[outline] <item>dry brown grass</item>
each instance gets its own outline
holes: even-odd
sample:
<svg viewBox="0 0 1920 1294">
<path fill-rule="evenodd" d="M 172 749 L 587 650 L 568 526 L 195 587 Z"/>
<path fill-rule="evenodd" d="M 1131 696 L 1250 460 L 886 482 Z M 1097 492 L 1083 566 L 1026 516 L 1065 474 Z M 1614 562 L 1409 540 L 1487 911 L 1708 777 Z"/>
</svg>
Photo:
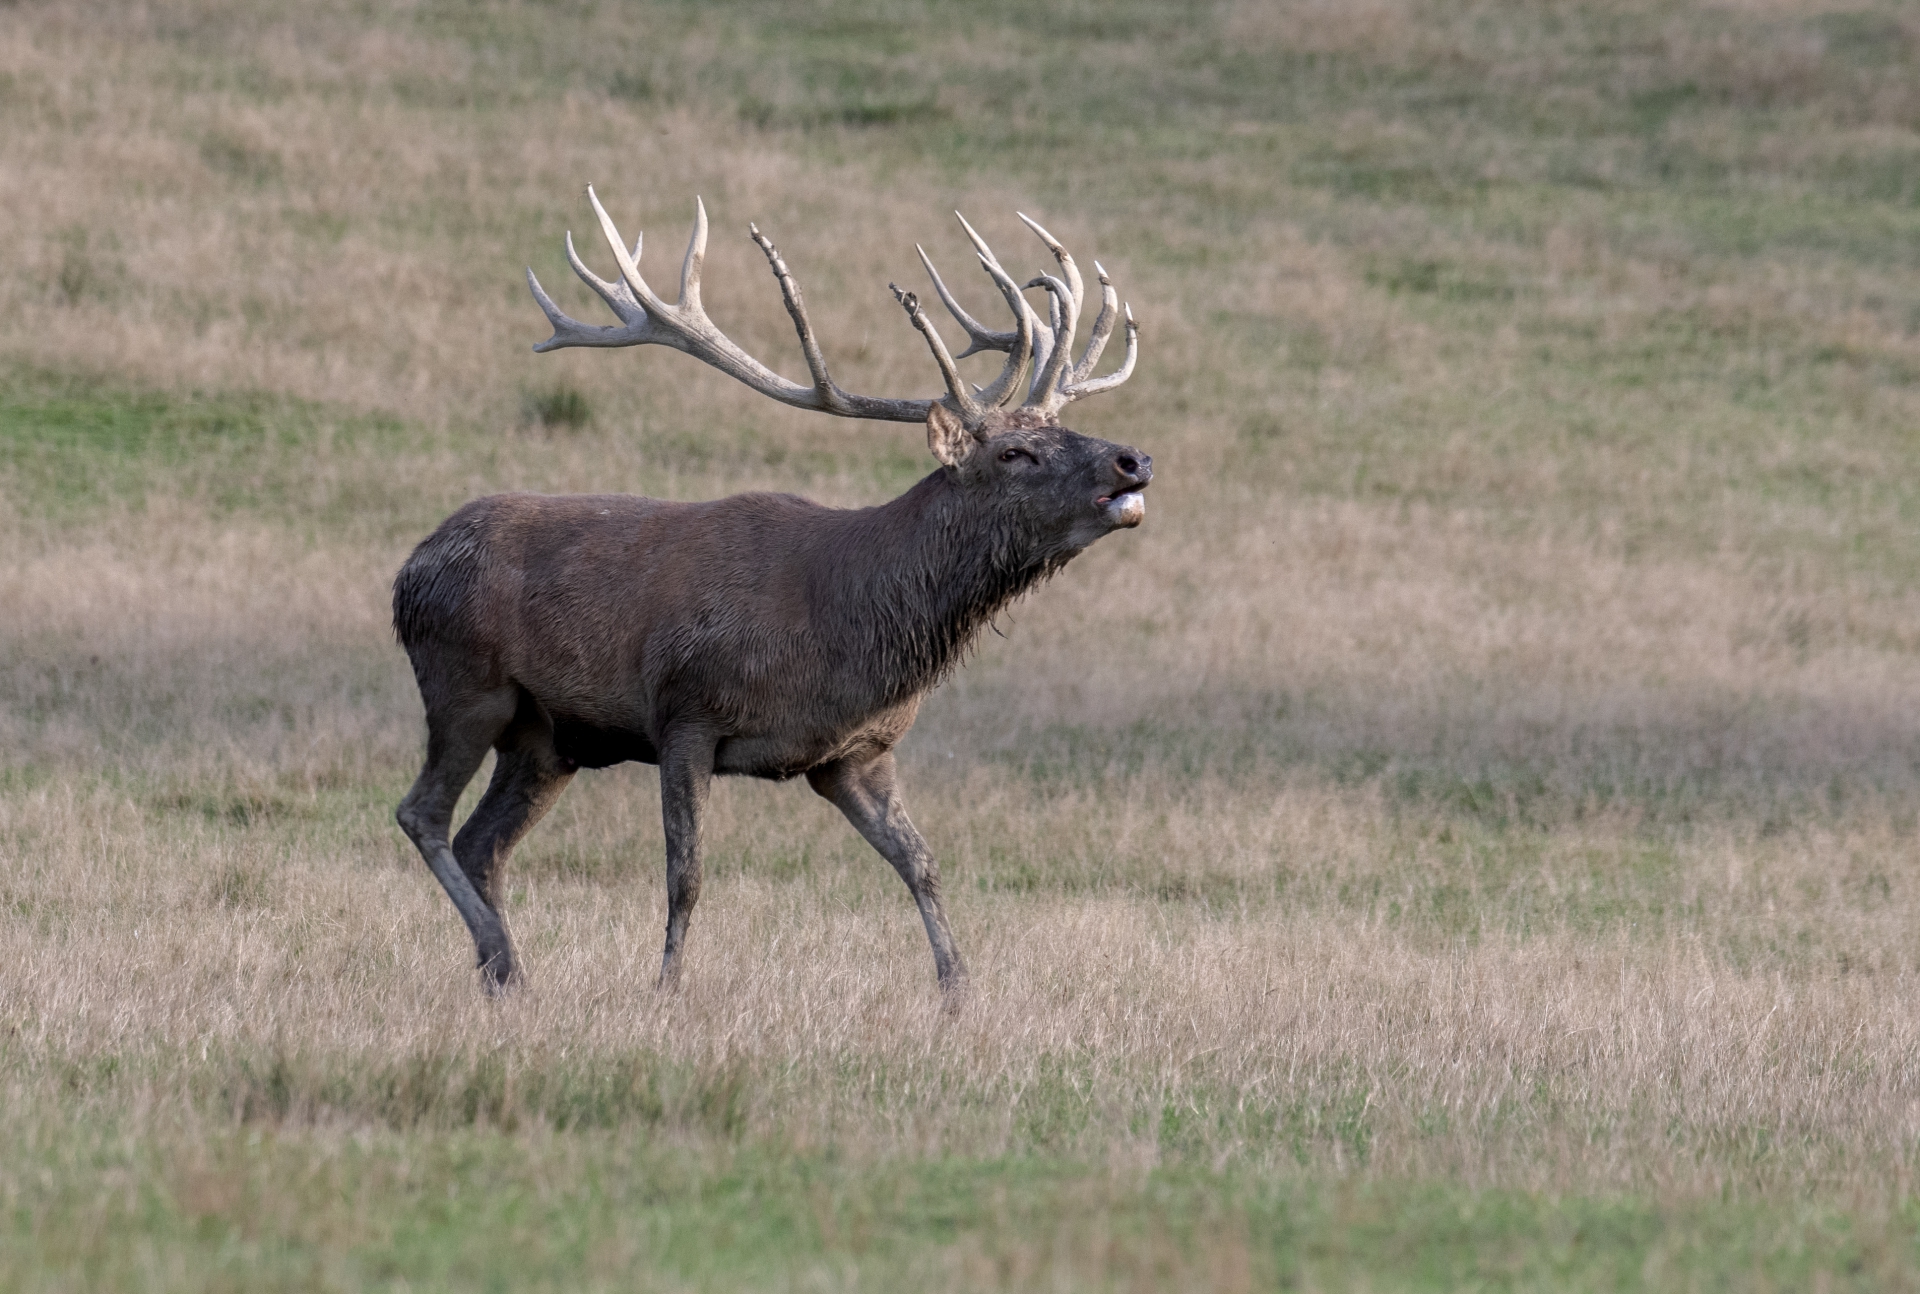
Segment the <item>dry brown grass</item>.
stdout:
<svg viewBox="0 0 1920 1294">
<path fill-rule="evenodd" d="M 811 850 L 821 858 L 801 883 L 725 868 L 700 916 L 699 975 L 681 998 L 653 996 L 660 894 L 644 864 L 583 881 L 535 864 L 513 899 L 537 986 L 503 1009 L 476 1000 L 458 931 L 400 849 L 363 828 L 330 848 L 255 843 L 214 823 L 160 824 L 122 797 L 52 786 L 11 799 L 8 877 L 16 1096 L 31 1100 L 49 1062 L 112 1054 L 130 1075 L 111 1090 L 134 1110 L 164 1111 L 214 1095 L 244 1107 L 260 1056 L 288 1058 L 296 1074 L 279 1114 L 299 1121 L 404 1117 L 355 1084 L 424 1057 L 450 1061 L 450 1088 L 483 1056 L 505 1065 L 505 1120 L 539 1118 L 542 1072 L 644 1053 L 708 1074 L 746 1065 L 758 1078 L 743 1113 L 754 1133 L 800 1147 L 835 1144 L 862 1154 L 1005 1153 L 1030 1141 L 1019 1097 L 1034 1082 L 1071 1082 L 1073 1122 L 1052 1134 L 1058 1148 L 1144 1167 L 1166 1152 L 1161 1119 L 1192 1110 L 1209 1155 L 1264 1163 L 1304 1161 L 1532 1189 L 1653 1188 L 1658 1194 L 1833 1187 L 1883 1200 L 1908 1189 L 1915 1037 L 1898 1005 L 1910 970 L 1895 953 L 1911 906 L 1871 902 L 1830 874 L 1828 859 L 1885 850 L 1886 835 L 1856 828 L 1786 845 L 1706 839 L 1677 860 L 1678 884 L 1703 916 L 1663 937 L 1558 930 L 1523 939 L 1495 933 L 1449 945 L 1309 892 L 1302 903 L 1167 904 L 1147 895 L 960 894 L 955 905 L 980 980 L 977 1000 L 959 1021 L 944 1018 L 924 982 L 925 949 L 911 915 L 823 814 L 780 805 L 759 788 L 733 788 L 718 801 L 716 853 Z M 1279 795 L 1263 821 L 1242 805 L 1230 830 L 1177 813 L 1108 815 L 1114 852 L 1150 845 L 1236 851 L 1360 882 L 1381 878 L 1379 818 L 1336 796 L 1296 792 Z M 1087 829 L 1084 817 L 986 795 L 962 805 L 950 788 L 921 798 L 961 868 L 988 842 L 950 829 L 963 815 L 993 823 L 997 841 L 1041 851 Z M 632 849 L 653 830 L 641 779 L 617 776 L 556 824 L 540 854 Z M 1725 955 L 1774 919 L 1856 953 L 1850 968 L 1743 968 Z"/>
</svg>

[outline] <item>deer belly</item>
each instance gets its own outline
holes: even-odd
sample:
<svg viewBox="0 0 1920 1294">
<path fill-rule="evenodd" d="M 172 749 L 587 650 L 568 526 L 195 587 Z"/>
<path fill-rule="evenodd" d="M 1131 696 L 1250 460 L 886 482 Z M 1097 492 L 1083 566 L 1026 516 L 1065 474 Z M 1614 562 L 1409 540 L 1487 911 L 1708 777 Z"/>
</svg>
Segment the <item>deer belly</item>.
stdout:
<svg viewBox="0 0 1920 1294">
<path fill-rule="evenodd" d="M 836 732 L 802 731 L 731 736 L 719 742 L 715 754 L 715 772 L 780 780 L 789 779 L 824 764 L 846 760 L 863 763 L 893 748 L 911 725 L 919 707 L 917 697 L 902 705 L 892 707 L 851 729 Z"/>
<path fill-rule="evenodd" d="M 796 740 L 769 736 L 735 737 L 722 739 L 716 746 L 714 771 L 719 774 L 755 777 L 773 780 L 786 780 L 799 775 L 822 761 L 823 749 L 820 742 L 802 739 Z"/>
<path fill-rule="evenodd" d="M 553 738 L 556 754 L 580 768 L 601 768 L 628 761 L 658 764 L 658 753 L 647 734 L 633 729 L 603 726 L 555 714 L 553 718 Z"/>
</svg>

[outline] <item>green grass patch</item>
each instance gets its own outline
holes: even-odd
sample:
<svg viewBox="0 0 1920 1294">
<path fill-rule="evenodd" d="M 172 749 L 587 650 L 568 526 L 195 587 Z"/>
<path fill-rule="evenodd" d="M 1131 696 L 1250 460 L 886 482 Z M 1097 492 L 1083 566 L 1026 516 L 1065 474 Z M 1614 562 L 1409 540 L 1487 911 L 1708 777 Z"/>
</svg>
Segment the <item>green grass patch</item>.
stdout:
<svg viewBox="0 0 1920 1294">
<path fill-rule="evenodd" d="M 187 499 L 218 513 L 265 512 L 290 520 L 336 522 L 367 503 L 366 492 L 380 489 L 377 481 L 329 479 L 330 458 L 339 453 L 390 454 L 418 443 L 420 434 L 391 419 L 348 415 L 306 402 L 265 394 L 159 394 L 52 376 L 31 376 L 0 386 L 0 487 L 19 508 L 54 520 L 78 518 L 112 505 L 140 509 L 155 492 Z"/>
<path fill-rule="evenodd" d="M 489 1130 L 442 1136 L 229 1130 L 132 1139 L 105 1127 L 56 1131 L 6 1148 L 10 1206 L 0 1227 L 0 1281 L 19 1289 L 140 1287 L 153 1290 L 717 1290 L 801 1285 L 853 1290 L 959 1289 L 1296 1288 L 1555 1290 L 1902 1287 L 1916 1278 L 1920 1221 L 1906 1211 L 1856 1218 L 1808 1205 L 1717 1198 L 1657 1206 L 1642 1197 L 1491 1190 L 1440 1182 L 1279 1178 L 1181 1164 L 1137 1173 L 1043 1155 L 985 1159 L 873 1159 L 760 1145 L 679 1144 L 643 1133 L 525 1138 Z"/>
</svg>

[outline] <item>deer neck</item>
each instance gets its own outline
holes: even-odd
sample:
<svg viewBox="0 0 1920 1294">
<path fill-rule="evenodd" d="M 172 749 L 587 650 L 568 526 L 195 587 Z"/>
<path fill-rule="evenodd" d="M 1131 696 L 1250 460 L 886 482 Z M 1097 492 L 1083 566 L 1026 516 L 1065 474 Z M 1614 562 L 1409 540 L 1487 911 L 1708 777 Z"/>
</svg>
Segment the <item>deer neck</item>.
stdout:
<svg viewBox="0 0 1920 1294">
<path fill-rule="evenodd" d="M 844 564 L 837 591 L 841 620 L 853 638 L 847 645 L 875 668 L 889 704 L 930 688 L 957 663 L 993 615 L 1064 563 L 1066 556 L 1049 557 L 1043 544 L 981 498 L 968 496 L 941 469 L 890 503 L 860 514 L 864 527 L 861 560 Z"/>
</svg>

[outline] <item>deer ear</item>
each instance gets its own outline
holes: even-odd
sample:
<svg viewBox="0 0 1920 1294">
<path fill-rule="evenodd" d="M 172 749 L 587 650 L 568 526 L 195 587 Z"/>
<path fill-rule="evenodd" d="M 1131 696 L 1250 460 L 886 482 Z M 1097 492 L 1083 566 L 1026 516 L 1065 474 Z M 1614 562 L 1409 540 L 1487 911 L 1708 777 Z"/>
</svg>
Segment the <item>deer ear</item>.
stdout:
<svg viewBox="0 0 1920 1294">
<path fill-rule="evenodd" d="M 975 437 L 963 424 L 960 418 L 938 401 L 931 405 L 927 421 L 928 446 L 935 458 L 949 468 L 958 466 L 972 450 L 977 442 Z"/>
</svg>

